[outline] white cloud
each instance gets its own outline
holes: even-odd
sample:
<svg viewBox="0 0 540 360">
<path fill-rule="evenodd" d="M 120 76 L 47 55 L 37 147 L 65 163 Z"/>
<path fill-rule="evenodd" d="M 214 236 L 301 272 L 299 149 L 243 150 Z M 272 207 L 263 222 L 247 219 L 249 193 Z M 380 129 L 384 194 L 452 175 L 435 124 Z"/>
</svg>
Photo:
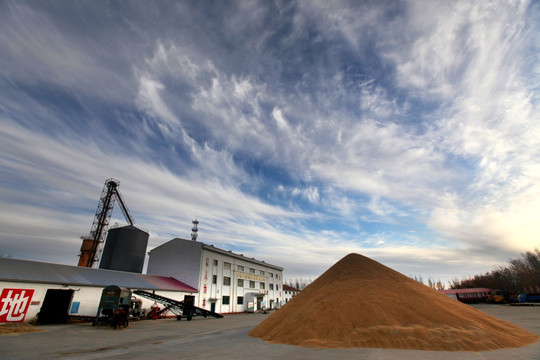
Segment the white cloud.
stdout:
<svg viewBox="0 0 540 360">
<path fill-rule="evenodd" d="M 57 22 L 45 12 L 36 8 L 29 3 L 21 2 L 10 2 L 3 5 L 5 23 L 0 34 L 0 47 L 4 49 L 0 61 L 0 66 L 6 75 L 3 80 L 15 88 L 19 86 L 34 86 L 38 87 L 47 84 L 49 90 L 65 91 L 73 95 L 75 99 L 85 96 L 105 102 L 112 102 L 125 105 L 133 95 L 131 78 L 124 73 L 122 67 L 116 67 L 114 63 L 107 63 L 98 56 L 102 53 L 97 51 L 93 39 L 77 37 L 78 33 L 66 31 L 62 28 L 61 22 Z M 98 39 L 98 43 L 111 38 L 107 32 L 107 39 Z"/>
<path fill-rule="evenodd" d="M 320 198 L 318 188 L 313 186 L 309 186 L 311 187 L 301 189 L 299 188 L 295 188 L 291 190 L 291 194 L 294 196 L 300 196 L 312 203 L 318 203 Z"/>
<path fill-rule="evenodd" d="M 407 52 L 404 46 L 397 46 L 401 53 L 395 53 L 391 55 L 397 66 L 397 80 L 400 86 L 407 88 L 411 87 L 419 90 L 422 95 L 434 95 L 442 99 L 454 96 L 459 89 L 455 88 L 454 78 L 461 76 L 463 64 L 470 56 L 465 45 L 464 40 L 468 34 L 467 29 L 471 23 L 469 17 L 472 6 L 464 2 L 455 2 L 451 3 L 433 2 L 426 4 L 419 2 L 412 2 L 406 14 L 410 16 L 407 26 L 407 34 L 397 34 L 399 39 L 415 34 L 420 34 L 412 42 L 411 46 Z"/>
<path fill-rule="evenodd" d="M 0 162 L 7 172 L 13 174 L 10 181 L 16 182 L 26 178 L 40 178 L 40 183 L 30 182 L 25 188 L 13 188 L 10 193 L 2 192 L 2 209 L 9 210 L 3 217 L 11 226 L 3 226 L 2 243 L 7 252 L 13 247 L 7 243 L 21 223 L 12 219 L 26 219 L 27 236 L 35 236 L 31 229 L 41 229 L 41 237 L 66 239 L 73 235 L 74 228 L 78 228 L 83 236 L 89 229 L 104 178 L 114 177 L 121 180 L 121 192 L 137 224 L 149 229 L 151 233 L 163 234 L 160 238 L 150 238 L 152 246 L 176 236 L 188 236 L 190 220 L 196 216 L 208 227 L 202 227 L 201 234 L 209 235 L 204 241 L 223 243 L 223 239 L 238 239 L 239 229 L 246 229 L 245 236 L 255 235 L 276 243 L 275 234 L 280 232 L 279 228 L 267 223 L 271 218 L 279 225 L 283 220 L 303 216 L 264 203 L 240 191 L 237 184 L 226 179 L 236 170 L 222 171 L 217 170 L 209 176 L 195 167 L 182 177 L 174 174 L 160 166 L 123 154 L 108 153 L 91 143 L 86 144 L 78 139 L 51 139 L 47 135 L 34 133 L 5 120 L 2 132 L 3 141 L 0 148 L 4 155 Z M 64 208 L 76 206 L 79 213 L 76 226 L 65 229 L 59 224 L 68 219 L 57 220 Z M 39 216 L 35 216 L 25 207 L 14 205 L 22 200 L 32 203 L 36 201 L 55 207 L 56 211 L 40 210 Z M 58 253 L 58 261 L 67 262 L 78 254 L 65 255 L 79 244 L 78 236 L 74 236 L 64 251 Z M 199 148 L 206 162 L 212 156 L 220 156 L 216 152 L 207 148 Z M 224 168 L 223 159 L 216 159 L 212 164 Z M 87 224 L 81 224 L 82 215 L 86 210 Z M 77 199 L 69 199 L 76 194 Z"/>
<path fill-rule="evenodd" d="M 451 181 L 452 174 L 441 167 L 440 161 L 441 155 L 431 148 L 431 144 L 425 142 L 423 137 L 412 134 L 403 126 L 392 123 L 379 123 L 372 121 L 366 120 L 351 127 L 342 137 L 342 142 L 338 147 L 317 149 L 312 159 L 311 170 L 320 178 L 325 179 L 340 187 L 372 196 L 390 198 L 396 201 L 412 201 L 421 202 L 421 198 L 428 196 L 433 196 L 434 185 Z"/>
<path fill-rule="evenodd" d="M 463 246 L 487 247 L 496 246 L 502 249 L 516 250 L 537 246 L 536 236 L 538 229 L 535 225 L 526 225 L 526 219 L 531 219 L 537 208 L 536 196 L 540 179 L 537 165 L 540 160 L 540 121 L 533 100 L 533 89 L 529 87 L 530 79 L 523 77 L 528 42 L 527 29 L 523 20 L 526 13 L 526 3 L 500 4 L 496 8 L 488 4 L 475 3 L 468 17 L 469 36 L 465 45 L 469 53 L 468 62 L 462 65 L 462 75 L 453 79 L 457 96 L 447 106 L 448 117 L 442 119 L 433 135 L 442 139 L 441 148 L 463 158 L 470 164 L 471 180 L 466 190 L 457 196 L 454 204 L 443 210 L 436 207 L 432 214 L 432 226 L 450 239 L 462 241 Z M 448 217 L 448 211 L 454 215 Z"/>
<path fill-rule="evenodd" d="M 277 124 L 278 128 L 285 132 L 288 132 L 289 128 L 288 124 L 284 117 L 283 116 L 282 111 L 278 108 L 274 108 L 272 115 Z"/>
<path fill-rule="evenodd" d="M 193 86 L 200 81 L 200 78 L 206 74 L 212 74 L 215 70 L 212 64 L 201 59 L 192 59 L 194 53 L 188 49 L 171 43 L 165 44 L 158 39 L 152 56 L 145 59 L 145 63 L 150 71 L 160 77 L 172 78 L 178 81 L 184 81 Z"/>
<path fill-rule="evenodd" d="M 201 87 L 193 97 L 192 107 L 204 119 L 207 130 L 211 132 L 214 140 L 221 146 L 225 146 L 236 152 L 250 152 L 253 156 L 260 158 L 271 153 L 270 149 L 276 149 L 274 131 L 263 118 L 265 115 L 260 102 L 269 100 L 264 85 L 259 84 L 248 78 L 227 77 L 223 74 L 218 74 L 212 80 L 211 87 Z"/>
<path fill-rule="evenodd" d="M 427 224 L 450 242 L 454 241 L 467 250 L 473 245 L 487 250 L 492 246 L 514 251 L 519 248 L 536 246 L 533 239 L 538 232 L 517 218 L 530 219 L 537 206 L 532 195 L 526 200 L 521 195 L 536 193 L 540 142 L 539 121 L 530 84 L 538 83 L 522 76 L 533 66 L 526 53 L 534 38 L 525 21 L 528 3 L 469 3 L 411 2 L 403 17 L 372 26 L 378 42 L 377 49 L 384 60 L 396 69 L 395 83 L 415 99 L 426 98 L 431 107 L 435 101 L 440 104 L 436 112 L 423 114 L 424 131 L 418 132 L 408 124 L 402 127 L 397 121 L 381 123 L 365 118 L 352 126 L 350 122 L 340 121 L 347 129 L 328 133 L 330 139 L 335 139 L 337 146 L 325 146 L 310 157 L 310 169 L 316 177 L 344 190 L 358 191 L 372 198 L 364 205 L 375 215 L 399 215 L 399 210 L 388 203 L 419 209 L 431 219 Z M 387 92 L 366 82 L 359 98 L 366 115 L 378 119 L 401 118 L 409 108 L 400 108 Z M 327 8 L 326 13 L 316 8 L 316 14 L 332 24 L 331 36 L 341 33 L 355 49 L 360 50 L 365 45 L 355 24 L 344 11 Z M 376 18 L 381 13 L 372 12 L 357 24 L 371 23 L 366 18 Z M 464 165 L 453 170 L 447 166 L 455 158 Z M 447 201 L 447 190 L 453 198 L 452 203 Z"/>
<path fill-rule="evenodd" d="M 136 103 L 140 110 L 144 111 L 154 119 L 162 120 L 158 124 L 164 134 L 170 137 L 175 135 L 179 132 L 180 122 L 167 106 L 161 97 L 159 93 L 165 90 L 165 86 L 161 83 L 151 79 L 145 76 L 141 76 L 139 80 L 139 90 Z"/>
<path fill-rule="evenodd" d="M 174 124 L 172 112 L 186 113 L 186 109 L 179 108 L 175 103 L 179 102 L 189 107 L 188 111 L 194 111 L 199 122 L 195 125 L 187 123 L 186 119 L 182 120 L 181 126 L 192 139 L 191 129 L 203 128 L 211 137 L 206 140 L 212 147 L 227 149 L 232 152 L 247 151 L 258 157 L 270 154 L 277 148 L 274 128 L 265 123 L 265 114 L 261 107 L 261 102 L 270 102 L 271 95 L 266 92 L 265 86 L 248 77 L 229 76 L 221 72 L 208 60 L 203 59 L 196 51 L 170 43 L 164 45 L 161 41 L 157 43 L 153 57 L 146 59 L 146 71 L 153 82 L 141 81 L 141 88 L 146 91 L 140 93 L 140 102 L 151 105 L 143 107 L 152 115 L 156 113 L 165 124 Z M 165 81 L 183 89 L 179 94 L 176 88 L 169 91 L 162 86 Z M 161 95 L 157 96 L 156 86 L 147 85 L 160 84 Z"/>
</svg>

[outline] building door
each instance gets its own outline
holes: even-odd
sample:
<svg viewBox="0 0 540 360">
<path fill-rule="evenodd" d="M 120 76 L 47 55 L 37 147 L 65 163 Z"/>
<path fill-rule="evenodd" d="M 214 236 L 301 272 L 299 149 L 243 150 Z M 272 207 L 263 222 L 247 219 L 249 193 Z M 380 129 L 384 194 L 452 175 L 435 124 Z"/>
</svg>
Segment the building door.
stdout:
<svg viewBox="0 0 540 360">
<path fill-rule="evenodd" d="M 211 307 L 210 311 L 213 312 L 215 312 L 216 308 L 216 302 L 214 301 L 215 302 L 211 302 Z"/>
<path fill-rule="evenodd" d="M 257 310 L 260 310 L 262 306 L 263 298 L 264 297 L 257 297 Z"/>
<path fill-rule="evenodd" d="M 38 315 L 38 323 L 43 324 L 65 323 L 67 320 L 69 307 L 73 297 L 73 290 L 48 289 L 42 306 Z"/>
</svg>

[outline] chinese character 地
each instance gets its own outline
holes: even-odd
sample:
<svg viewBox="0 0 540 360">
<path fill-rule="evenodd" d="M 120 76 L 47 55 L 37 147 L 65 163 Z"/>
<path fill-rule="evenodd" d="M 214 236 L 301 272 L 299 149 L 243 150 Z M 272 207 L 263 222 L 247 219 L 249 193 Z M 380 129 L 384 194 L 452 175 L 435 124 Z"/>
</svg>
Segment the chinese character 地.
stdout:
<svg viewBox="0 0 540 360">
<path fill-rule="evenodd" d="M 34 292 L 34 290 L 28 289 L 4 289 L 0 297 L 0 322 L 18 322 L 23 321 Z"/>
</svg>

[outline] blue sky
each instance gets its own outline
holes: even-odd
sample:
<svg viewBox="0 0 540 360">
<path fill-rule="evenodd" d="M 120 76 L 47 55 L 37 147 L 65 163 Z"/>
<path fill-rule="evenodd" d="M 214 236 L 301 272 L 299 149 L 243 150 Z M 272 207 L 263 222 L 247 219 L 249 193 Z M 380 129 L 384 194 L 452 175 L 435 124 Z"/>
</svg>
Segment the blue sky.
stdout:
<svg viewBox="0 0 540 360">
<path fill-rule="evenodd" d="M 225 1 L 124 1 L 2 1 L 0 7 L 0 251 L 3 256 L 76 265 L 82 237 L 89 232 L 103 184 L 110 177 L 120 180 L 120 189 L 137 225 L 150 230 L 149 249 L 176 237 L 190 238 L 191 219 L 199 219 L 199 240 L 285 267 L 285 278 L 315 278 L 344 255 L 356 251 L 407 275 L 444 280 L 487 272 L 540 245 L 540 120 L 539 116 L 540 52 L 540 8 L 538 2 L 471 1 Z M 124 222 L 121 212 L 115 209 L 112 222 Z"/>
</svg>

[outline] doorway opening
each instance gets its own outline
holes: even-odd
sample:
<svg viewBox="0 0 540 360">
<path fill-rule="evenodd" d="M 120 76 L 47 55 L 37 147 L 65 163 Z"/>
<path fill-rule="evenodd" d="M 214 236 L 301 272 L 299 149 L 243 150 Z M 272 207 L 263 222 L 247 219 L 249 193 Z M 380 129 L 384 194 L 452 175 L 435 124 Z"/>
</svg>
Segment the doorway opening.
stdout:
<svg viewBox="0 0 540 360">
<path fill-rule="evenodd" d="M 37 322 L 40 324 L 50 324 L 63 323 L 67 322 L 69 307 L 73 297 L 73 290 L 48 289 L 38 316 Z"/>
</svg>

